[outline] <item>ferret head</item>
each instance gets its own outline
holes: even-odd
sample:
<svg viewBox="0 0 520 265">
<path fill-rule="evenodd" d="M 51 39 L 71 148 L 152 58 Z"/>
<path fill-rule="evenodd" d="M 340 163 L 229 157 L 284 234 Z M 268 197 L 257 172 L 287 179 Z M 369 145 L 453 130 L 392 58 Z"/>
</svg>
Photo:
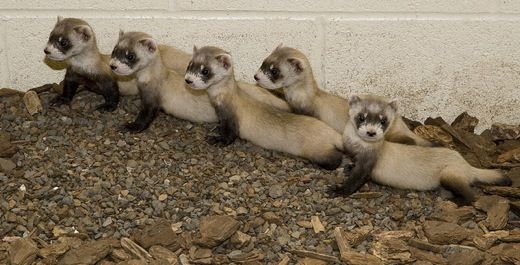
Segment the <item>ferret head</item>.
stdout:
<svg viewBox="0 0 520 265">
<path fill-rule="evenodd" d="M 52 60 L 62 61 L 79 54 L 89 47 L 95 46 L 95 37 L 92 29 L 88 23 L 80 19 L 72 18 L 62 18 L 61 16 L 57 18 L 57 22 L 54 28 L 51 32 L 46 46 L 44 50 L 47 57 Z"/>
<path fill-rule="evenodd" d="M 192 59 L 189 64 L 186 71 L 185 80 L 188 85 L 194 89 L 206 89 L 228 77 L 233 75 L 233 68 L 231 55 L 227 52 L 217 47 L 207 46 L 200 48 L 194 46 Z"/>
<path fill-rule="evenodd" d="M 119 75 L 127 76 L 145 68 L 158 56 L 158 47 L 156 41 L 148 34 L 141 32 L 126 32 L 120 31 L 118 41 L 111 54 L 110 66 L 113 72 Z"/>
<path fill-rule="evenodd" d="M 258 84 L 263 87 L 269 89 L 277 89 L 283 87 L 289 86 L 304 78 L 303 73 L 307 70 L 311 70 L 310 65 L 305 55 L 296 49 L 288 47 L 283 47 L 281 43 L 263 62 L 260 68 L 257 72 L 254 77 Z"/>
<path fill-rule="evenodd" d="M 388 129 L 393 122 L 397 114 L 397 100 L 389 101 L 384 98 L 371 95 L 366 95 L 360 96 L 354 95 L 349 100 L 350 109 L 349 110 L 349 118 L 357 133 L 360 138 L 365 141 L 372 142 L 383 140 Z"/>
</svg>

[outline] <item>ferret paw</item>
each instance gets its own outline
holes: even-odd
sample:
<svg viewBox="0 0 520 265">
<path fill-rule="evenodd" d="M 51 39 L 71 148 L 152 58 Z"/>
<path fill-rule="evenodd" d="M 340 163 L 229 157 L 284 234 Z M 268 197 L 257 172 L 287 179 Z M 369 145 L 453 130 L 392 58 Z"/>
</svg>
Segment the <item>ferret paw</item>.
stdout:
<svg viewBox="0 0 520 265">
<path fill-rule="evenodd" d="M 207 138 L 207 142 L 212 145 L 214 145 L 220 147 L 224 147 L 230 145 L 232 142 L 229 141 L 224 138 L 225 137 L 219 136 L 208 136 Z"/>
<path fill-rule="evenodd" d="M 133 122 L 132 122 L 121 126 L 119 129 L 120 132 L 124 132 L 137 133 L 141 132 L 146 129 L 146 128 L 142 126 L 137 123 Z"/>
<path fill-rule="evenodd" d="M 112 112 L 116 110 L 117 108 L 117 104 L 111 103 L 104 103 L 96 107 L 96 111 L 97 110 L 101 112 Z"/>
<path fill-rule="evenodd" d="M 339 197 L 337 196 L 347 197 L 351 195 L 356 192 L 355 190 L 351 190 L 343 185 L 335 184 L 337 185 L 333 185 L 329 188 L 327 193 L 328 193 L 330 197 Z"/>
<path fill-rule="evenodd" d="M 59 95 L 55 97 L 50 101 L 50 105 L 52 106 L 56 106 L 58 107 L 62 105 L 68 104 L 72 101 L 60 95 Z"/>
</svg>

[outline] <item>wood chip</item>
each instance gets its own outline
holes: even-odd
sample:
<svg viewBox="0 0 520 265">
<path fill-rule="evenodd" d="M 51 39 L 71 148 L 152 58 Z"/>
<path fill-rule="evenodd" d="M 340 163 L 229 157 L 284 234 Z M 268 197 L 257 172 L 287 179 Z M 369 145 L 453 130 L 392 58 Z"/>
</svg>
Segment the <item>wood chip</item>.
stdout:
<svg viewBox="0 0 520 265">
<path fill-rule="evenodd" d="M 321 222 L 318 216 L 312 216 L 311 219 L 311 223 L 313 227 L 315 233 L 324 232 L 325 230 L 325 228 Z"/>
<path fill-rule="evenodd" d="M 340 252 L 340 256 L 342 261 L 347 262 L 347 255 L 350 249 L 350 247 L 344 236 L 343 229 L 340 227 L 336 227 L 334 230 L 334 234 L 336 242 L 338 246 Z"/>
<path fill-rule="evenodd" d="M 349 196 L 350 198 L 357 199 L 365 198 L 366 199 L 373 199 L 378 198 L 384 195 L 383 194 L 382 192 L 358 192 Z"/>
<path fill-rule="evenodd" d="M 288 265 L 289 261 L 290 263 L 290 258 L 286 255 L 284 255 L 280 262 L 279 261 L 278 265 Z"/>
<path fill-rule="evenodd" d="M 130 239 L 128 238 L 121 238 L 121 245 L 125 250 L 141 260 L 150 260 L 152 257 L 148 252 L 136 243 Z"/>
<path fill-rule="evenodd" d="M 303 250 L 291 250 L 290 252 L 298 256 L 303 257 L 308 257 L 310 258 L 317 259 L 330 262 L 339 262 L 338 258 L 325 254 L 323 254 L 315 252 Z"/>
<path fill-rule="evenodd" d="M 483 186 L 483 191 L 488 194 L 493 194 L 508 197 L 520 198 L 520 188 L 509 187 L 501 186 Z"/>
</svg>

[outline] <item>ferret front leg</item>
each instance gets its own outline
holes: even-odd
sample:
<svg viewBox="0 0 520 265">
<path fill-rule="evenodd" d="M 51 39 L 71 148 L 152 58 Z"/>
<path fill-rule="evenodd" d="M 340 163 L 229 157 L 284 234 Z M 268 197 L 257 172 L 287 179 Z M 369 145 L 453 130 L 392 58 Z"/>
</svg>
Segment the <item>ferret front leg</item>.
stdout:
<svg viewBox="0 0 520 265">
<path fill-rule="evenodd" d="M 120 130 L 134 133 L 138 133 L 148 128 L 153 121 L 157 115 L 159 111 L 159 100 L 156 96 L 144 93 L 141 93 L 141 108 L 139 113 L 135 121 L 124 125 Z"/>
<path fill-rule="evenodd" d="M 120 97 L 119 93 L 119 89 L 116 81 L 112 80 L 107 80 L 104 82 L 102 82 L 98 84 L 98 85 L 100 89 L 99 94 L 101 94 L 104 98 L 105 102 L 96 107 L 97 110 L 104 112 L 111 112 L 117 109 L 119 102 Z"/>
<path fill-rule="evenodd" d="M 219 129 L 220 135 L 216 136 L 209 136 L 207 142 L 213 145 L 217 145 L 226 146 L 232 144 L 238 137 L 238 126 L 235 117 L 233 113 L 227 109 L 222 107 L 217 107 L 216 109 L 219 120 Z"/>
<path fill-rule="evenodd" d="M 64 104 L 69 104 L 71 103 L 73 98 L 76 93 L 80 83 L 80 77 L 71 70 L 67 68 L 63 83 L 63 89 L 62 94 L 57 96 L 51 100 L 50 105 L 53 106 L 60 106 Z"/>
</svg>

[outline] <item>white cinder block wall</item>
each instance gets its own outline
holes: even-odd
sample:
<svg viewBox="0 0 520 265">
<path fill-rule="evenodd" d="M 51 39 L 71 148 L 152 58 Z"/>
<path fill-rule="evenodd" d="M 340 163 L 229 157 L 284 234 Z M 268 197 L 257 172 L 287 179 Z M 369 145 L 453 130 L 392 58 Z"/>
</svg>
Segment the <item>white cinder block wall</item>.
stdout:
<svg viewBox="0 0 520 265">
<path fill-rule="evenodd" d="M 450 121 L 465 110 L 481 119 L 481 128 L 496 122 L 520 123 L 520 0 L 266 0 L 262 1 L 232 0 L 221 1 L 209 0 L 123 0 L 115 1 L 93 0 L 89 1 L 73 0 L 0 0 L 0 86 L 24 90 L 46 83 L 60 81 L 63 71 L 54 71 L 43 63 L 43 47 L 58 15 L 85 18 L 94 28 L 102 51 L 109 53 L 115 43 L 119 29 L 146 31 L 161 41 L 191 52 L 192 44 L 221 46 L 231 52 L 236 62 L 237 78 L 253 82 L 253 75 L 263 60 L 279 42 L 304 50 L 310 59 L 319 83 L 327 90 L 345 96 L 354 92 L 373 92 L 400 99 L 403 112 L 406 116 L 419 119 L 440 115 Z"/>
</svg>

